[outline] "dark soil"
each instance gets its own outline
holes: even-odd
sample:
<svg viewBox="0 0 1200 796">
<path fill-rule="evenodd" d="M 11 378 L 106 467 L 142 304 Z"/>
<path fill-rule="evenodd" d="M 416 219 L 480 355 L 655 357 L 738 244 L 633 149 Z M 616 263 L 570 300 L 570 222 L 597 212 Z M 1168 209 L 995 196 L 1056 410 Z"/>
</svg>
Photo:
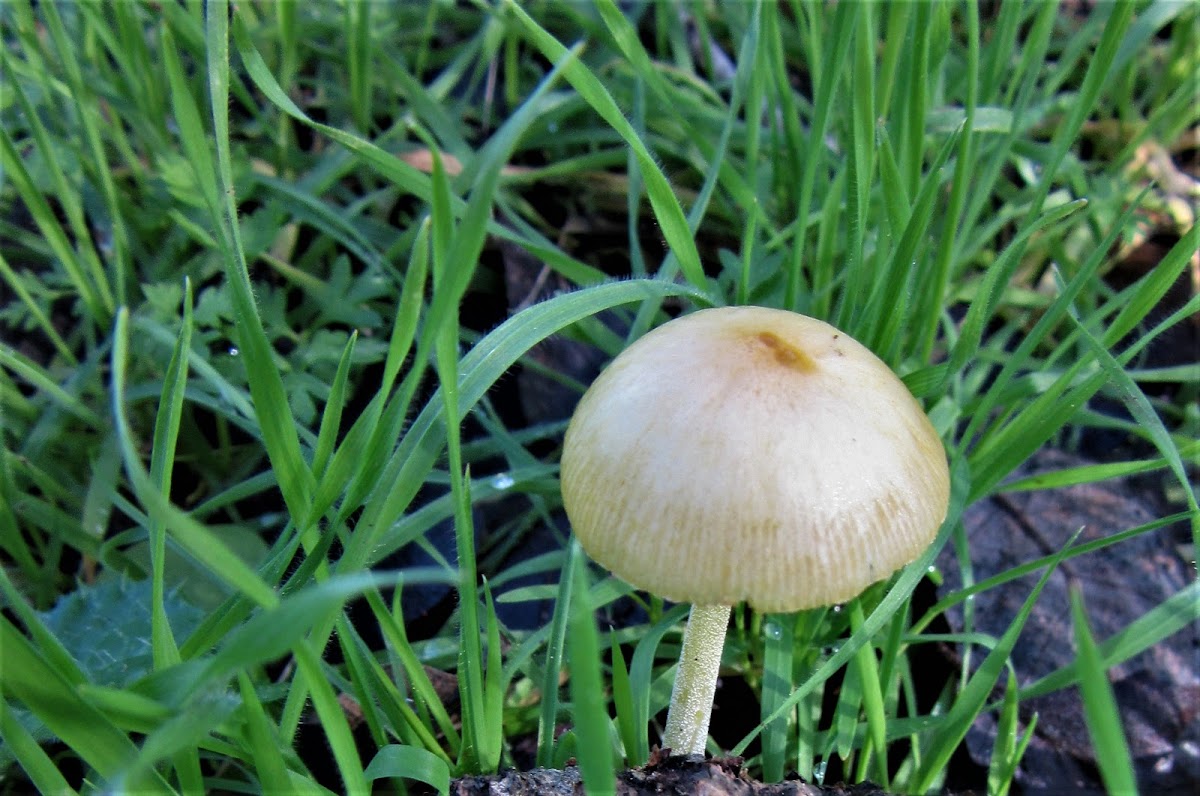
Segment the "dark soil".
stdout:
<svg viewBox="0 0 1200 796">
<path fill-rule="evenodd" d="M 872 796 L 891 796 L 888 792 L 869 782 L 852 785 L 837 784 L 825 787 L 811 785 L 793 780 L 772 784 L 759 782 L 747 776 L 739 757 L 709 758 L 694 755 L 667 757 L 655 756 L 647 765 L 617 773 L 615 795 L 620 796 L 649 796 L 653 794 L 697 794 L 703 796 Z M 451 793 L 457 796 L 549 796 L 586 793 L 578 769 L 569 765 L 564 771 L 540 769 L 527 772 L 512 771 L 489 777 L 466 777 L 452 782 Z"/>
</svg>

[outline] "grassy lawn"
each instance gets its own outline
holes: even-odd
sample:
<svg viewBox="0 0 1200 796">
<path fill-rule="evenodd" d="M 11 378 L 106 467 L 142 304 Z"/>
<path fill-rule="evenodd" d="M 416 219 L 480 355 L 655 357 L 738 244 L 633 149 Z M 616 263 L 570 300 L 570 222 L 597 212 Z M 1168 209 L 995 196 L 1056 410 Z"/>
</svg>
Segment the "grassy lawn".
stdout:
<svg viewBox="0 0 1200 796">
<path fill-rule="evenodd" d="M 944 442 L 952 475 L 949 515 L 921 557 L 846 604 L 780 615 L 734 606 L 720 671 L 751 718 L 733 730 L 716 714 L 707 750 L 741 755 L 755 778 L 871 781 L 906 794 L 965 787 L 1007 794 L 1038 722 L 1023 705 L 1048 689 L 1080 694 L 1099 779 L 1111 793 L 1131 792 L 1138 774 L 1108 672 L 1200 621 L 1194 559 L 1200 519 L 1193 481 L 1200 442 L 1194 319 L 1200 313 L 1196 177 L 1200 12 L 1189 2 L 1070 3 L 574 2 L 264 2 L 4 2 L 0 6 L 0 693 L 0 788 L 5 792 L 445 792 L 453 776 L 577 761 L 589 793 L 612 791 L 614 770 L 645 764 L 659 741 L 688 609 L 627 585 L 587 559 L 563 514 L 558 468 L 569 412 L 601 367 L 649 330 L 694 309 L 745 304 L 788 309 L 824 320 L 863 343 L 904 380 Z M 977 578 L 965 513 L 1007 493 L 1137 477 L 1160 507 L 1156 519 Z M 1051 573 L 1153 537 L 1185 560 L 1189 583 L 1103 638 L 1079 589 L 1054 610 L 1070 618 L 1063 665 L 1035 684 L 1011 660 Z M 1029 574 L 1004 633 L 949 632 L 945 618 Z M 998 728 L 991 752 L 969 783 L 952 775 L 971 727 L 986 716 Z M 1046 447 L 1088 453 L 1079 463 L 1032 476 L 1022 465 Z M 937 643 L 955 649 L 956 668 L 933 683 L 916 655 Z"/>
</svg>

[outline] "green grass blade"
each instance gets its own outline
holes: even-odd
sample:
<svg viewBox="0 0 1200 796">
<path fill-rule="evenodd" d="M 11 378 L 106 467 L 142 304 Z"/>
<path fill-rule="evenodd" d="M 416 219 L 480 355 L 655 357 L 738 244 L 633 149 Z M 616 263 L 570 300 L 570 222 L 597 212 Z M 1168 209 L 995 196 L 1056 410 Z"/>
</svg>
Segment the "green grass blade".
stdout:
<svg viewBox="0 0 1200 796">
<path fill-rule="evenodd" d="M 932 544 L 921 556 L 902 570 L 891 589 L 866 619 L 859 631 L 854 633 L 800 685 L 790 695 L 771 716 L 744 737 L 730 750 L 731 754 L 740 755 L 761 732 L 763 726 L 794 707 L 851 660 L 858 651 L 882 628 L 910 597 L 920 580 L 925 577 L 929 567 L 949 538 L 962 513 L 970 487 L 970 474 L 965 461 L 960 455 L 951 454 L 951 494 L 947 517 Z"/>
<path fill-rule="evenodd" d="M 308 641 L 301 640 L 292 648 L 297 665 L 297 682 L 303 681 L 331 750 L 346 793 L 369 793 L 370 791 L 358 753 L 356 743 L 345 712 L 322 669 L 320 659 Z"/>
<path fill-rule="evenodd" d="M 7 700 L 0 699 L 0 740 L 40 793 L 72 795 L 77 793 L 63 776 L 55 762 L 49 757 L 29 731 L 17 719 Z"/>
<path fill-rule="evenodd" d="M 687 617 L 690 606 L 682 604 L 675 606 L 644 634 L 636 646 L 630 667 L 630 683 L 635 707 L 634 722 L 639 734 L 639 745 L 636 758 L 630 761 L 632 765 L 642 765 L 650 758 L 650 742 L 642 728 L 647 728 L 651 719 L 651 702 L 654 674 L 653 670 L 658 648 L 662 639 L 667 633 L 678 629 L 679 623 Z"/>
<path fill-rule="evenodd" d="M 135 758 L 138 749 L 129 738 L 92 705 L 79 696 L 74 685 L 34 649 L 31 643 L 5 618 L 0 618 L 0 645 L 4 650 L 5 659 L 3 688 L 6 696 L 17 698 L 105 780 L 115 777 Z"/>
<path fill-rule="evenodd" d="M 183 512 L 174 507 L 151 481 L 140 460 L 125 411 L 126 374 L 129 341 L 128 326 L 128 311 L 124 307 L 117 314 L 112 353 L 112 397 L 114 417 L 126 472 L 140 501 L 147 509 L 152 519 L 170 530 L 175 540 L 219 578 L 263 606 L 274 606 L 278 600 L 274 590 L 260 579 L 257 573 L 251 568 L 219 538 Z"/>
<path fill-rule="evenodd" d="M 1200 620 L 1200 581 L 1195 581 L 1099 644 L 1103 668 L 1108 669 L 1130 659 L 1182 629 Z M 1021 697 L 1027 700 L 1078 684 L 1081 679 L 1078 660 L 1039 679 L 1021 690 Z"/>
<path fill-rule="evenodd" d="M 632 755 L 639 745 L 639 737 L 645 733 L 635 725 L 636 709 L 634 703 L 631 682 L 623 651 L 615 633 L 610 631 L 610 650 L 612 665 L 612 698 L 618 733 L 625 753 L 625 761 L 627 766 Z"/>
<path fill-rule="evenodd" d="M 245 672 L 240 672 L 237 679 L 241 701 L 241 714 L 245 723 L 246 744 L 254 764 L 255 774 L 264 792 L 286 792 L 289 786 L 286 762 L 275 728 L 268 717 L 249 677 Z"/>
<path fill-rule="evenodd" d="M 1129 747 L 1121 725 L 1120 714 L 1107 672 L 1089 626 L 1080 588 L 1076 587 L 1071 589 L 1071 606 L 1077 655 L 1076 662 L 1079 673 L 1079 686 L 1082 693 L 1085 720 L 1103 782 L 1108 792 L 1115 794 L 1138 794 Z"/>
<path fill-rule="evenodd" d="M 792 687 L 793 652 L 795 619 L 789 615 L 767 615 L 763 622 L 764 650 L 760 713 L 763 719 L 774 714 L 781 703 L 786 699 Z M 791 714 L 786 713 L 765 726 L 762 735 L 762 758 L 763 780 L 767 782 L 779 782 L 785 774 L 787 744 Z"/>
<path fill-rule="evenodd" d="M 1178 450 L 1162 420 L 1139 387 L 1108 350 L 1088 329 L 1079 316 L 1078 312 L 1072 307 L 1070 315 L 1077 329 L 1113 385 L 1129 411 L 1166 461 L 1182 487 L 1185 498 L 1192 515 L 1192 525 L 1193 544 L 1200 544 L 1200 506 Z"/>
<path fill-rule="evenodd" d="M 297 519 L 305 517 L 315 483 L 310 469 L 302 457 L 294 418 L 257 309 L 241 239 L 240 223 L 234 193 L 229 127 L 229 6 L 227 0 L 208 0 L 206 19 L 207 75 L 211 101 L 211 111 L 217 155 L 215 173 L 195 175 L 200 182 L 209 182 L 204 195 L 212 197 L 214 190 L 220 199 L 218 205 L 210 208 L 222 247 L 226 278 L 239 336 L 239 348 L 244 359 L 247 378 L 265 446 L 285 502 L 292 516 Z"/>
<path fill-rule="evenodd" d="M 599 794 L 615 792 L 610 725 L 600 664 L 600 648 L 586 566 L 582 557 L 576 557 L 567 644 L 570 669 L 570 685 L 572 722 L 577 743 L 576 756 L 586 792 Z"/>
<path fill-rule="evenodd" d="M 150 467 L 150 482 L 160 495 L 171 494 L 172 475 L 186 387 L 192 330 L 192 292 L 190 280 L 185 279 L 182 326 L 178 340 L 167 369 L 155 424 Z M 165 613 L 164 604 L 166 586 L 165 582 L 166 528 L 159 522 L 153 522 L 149 530 L 152 586 L 151 623 L 152 651 L 156 668 L 164 668 L 179 662 L 179 652 Z"/>
<path fill-rule="evenodd" d="M 368 781 L 384 778 L 403 778 L 416 780 L 427 784 L 442 796 L 448 796 L 450 785 L 450 770 L 444 761 L 429 751 L 415 747 L 390 744 L 379 749 L 375 756 L 367 767 L 364 776 Z"/>
<path fill-rule="evenodd" d="M 638 136 L 602 82 L 580 61 L 572 61 L 563 69 L 563 75 L 596 112 L 629 144 L 637 160 L 646 191 L 664 236 L 673 254 L 677 257 L 683 274 L 692 285 L 702 290 L 707 286 L 697 247 L 683 211 L 668 181 L 659 168 L 655 159 Z M 569 51 L 520 7 L 509 0 L 505 5 L 525 29 L 532 42 L 552 63 L 560 64 Z"/>
<path fill-rule="evenodd" d="M 907 787 L 917 792 L 925 792 L 941 777 L 953 753 L 984 706 L 1034 606 L 1044 587 L 1070 549 L 1078 535 L 1078 530 L 1051 561 L 1008 628 L 959 693 L 950 709 L 934 730 L 925 756 Z"/>
<path fill-rule="evenodd" d="M 876 763 L 875 774 L 883 788 L 888 787 L 889 774 L 887 756 L 887 716 L 885 709 L 877 658 L 874 646 L 866 643 L 855 656 L 855 662 L 862 688 L 863 708 L 866 717 L 870 743 L 870 752 Z M 858 631 L 864 622 L 861 601 L 856 600 L 850 606 L 852 631 Z"/>
<path fill-rule="evenodd" d="M 577 541 L 573 540 L 568 545 L 567 559 L 561 571 L 546 648 L 537 740 L 537 766 L 548 767 L 552 765 L 556 732 L 560 713 L 559 696 L 559 680 L 563 665 L 563 653 L 572 597 L 574 590 L 572 583 L 576 570 L 575 560 L 583 556 L 582 551 Z M 627 755 L 633 756 L 632 750 L 627 750 Z"/>
<path fill-rule="evenodd" d="M 315 478 L 321 479 L 332 454 L 341 422 L 342 413 L 345 405 L 350 368 L 354 349 L 358 334 L 356 329 L 350 336 L 344 349 L 335 374 L 321 419 L 317 442 L 313 455 L 312 468 Z"/>
</svg>

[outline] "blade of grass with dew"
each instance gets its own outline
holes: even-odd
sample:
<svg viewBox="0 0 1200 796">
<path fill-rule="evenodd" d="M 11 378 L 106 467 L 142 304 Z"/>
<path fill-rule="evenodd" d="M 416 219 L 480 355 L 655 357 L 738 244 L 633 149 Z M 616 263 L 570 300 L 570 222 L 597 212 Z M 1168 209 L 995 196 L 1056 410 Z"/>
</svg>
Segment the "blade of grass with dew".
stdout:
<svg viewBox="0 0 1200 796">
<path fill-rule="evenodd" d="M 958 694 L 949 710 L 933 731 L 926 755 L 905 787 L 918 792 L 925 792 L 943 775 L 950 758 L 985 705 L 988 697 L 1000 675 L 1041 592 L 1071 548 L 1082 529 L 1076 531 L 1048 565 L 1008 628 Z"/>
<path fill-rule="evenodd" d="M 597 794 L 614 792 L 615 784 L 610 728 L 600 664 L 600 648 L 590 591 L 590 581 L 583 556 L 574 559 L 576 570 L 572 577 L 573 592 L 569 612 L 567 647 L 570 671 L 571 717 L 577 744 L 576 755 L 585 790 Z"/>
<path fill-rule="evenodd" d="M 636 156 L 646 188 L 646 192 L 669 248 L 678 259 L 683 274 L 693 286 L 702 290 L 707 286 L 697 247 L 682 209 L 669 183 L 644 143 L 637 135 L 602 82 L 580 61 L 572 60 L 563 71 L 563 76 L 601 117 L 629 144 Z M 543 28 L 518 5 L 508 0 L 505 7 L 524 27 L 532 43 L 552 63 L 561 63 L 568 50 Z"/>
<path fill-rule="evenodd" d="M 477 158 L 476 178 L 460 229 L 462 234 L 441 233 L 441 256 L 450 262 L 469 263 L 471 267 L 457 268 L 450 272 L 450 283 L 441 290 L 436 289 L 426 319 L 426 329 L 439 330 L 451 317 L 467 288 L 486 237 L 486 227 L 501 170 L 522 131 L 533 122 L 540 99 L 555 82 L 559 73 L 574 57 L 574 50 L 542 80 L 537 89 L 522 106 L 492 137 Z M 435 266 L 439 243 L 437 228 L 441 222 L 443 229 L 450 230 L 453 219 L 449 213 L 452 202 L 448 187 L 438 188 L 431 180 L 435 227 L 434 234 Z M 440 155 L 434 150 L 434 166 L 440 165 Z M 446 175 L 441 171 L 443 182 Z"/>
<path fill-rule="evenodd" d="M 760 712 L 762 719 L 771 716 L 790 693 L 792 684 L 794 633 L 795 618 L 790 615 L 782 614 L 763 617 L 763 667 L 760 703 Z M 787 741 L 792 717 L 790 712 L 772 721 L 764 728 L 762 736 L 762 779 L 767 782 L 781 782 L 785 772 Z"/>
<path fill-rule="evenodd" d="M 1085 720 L 1102 780 L 1108 792 L 1116 794 L 1137 794 L 1138 790 L 1128 743 L 1121 725 L 1120 714 L 1108 675 L 1089 626 L 1080 587 L 1074 586 L 1071 590 L 1071 609 L 1077 653 L 1076 664 L 1079 674 L 1079 687 L 1082 693 Z"/>
<path fill-rule="evenodd" d="M 208 0 L 206 19 L 207 76 L 211 101 L 212 132 L 216 146 L 216 171 L 205 174 L 196 169 L 196 180 L 211 184 L 203 190 L 206 196 L 218 195 L 219 205 L 210 207 L 221 247 L 239 341 L 251 394 L 262 432 L 263 441 L 273 468 L 279 473 L 279 486 L 292 518 L 305 517 L 315 483 L 311 471 L 303 459 L 295 429 L 297 425 L 290 408 L 280 374 L 272 358 L 272 346 L 266 335 L 257 309 L 241 239 L 239 216 L 235 200 L 229 127 L 229 0 Z"/>
<path fill-rule="evenodd" d="M 213 533 L 172 505 L 153 483 L 141 463 L 125 411 L 125 383 L 128 358 L 128 310 L 122 307 L 118 312 L 113 337 L 111 390 L 116 431 L 121 448 L 125 469 L 135 493 L 155 522 L 170 530 L 176 541 L 213 574 L 260 605 L 272 606 L 279 602 L 274 590 L 259 578 L 258 574 Z"/>
</svg>

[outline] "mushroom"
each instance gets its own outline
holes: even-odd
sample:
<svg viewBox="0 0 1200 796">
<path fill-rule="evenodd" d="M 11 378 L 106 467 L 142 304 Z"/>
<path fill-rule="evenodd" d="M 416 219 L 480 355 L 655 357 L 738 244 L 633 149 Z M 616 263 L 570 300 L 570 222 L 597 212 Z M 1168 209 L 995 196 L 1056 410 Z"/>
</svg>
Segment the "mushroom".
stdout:
<svg viewBox="0 0 1200 796">
<path fill-rule="evenodd" d="M 651 331 L 615 358 L 583 396 L 566 430 L 560 470 L 564 506 L 578 540 L 591 558 L 630 584 L 673 601 L 692 603 L 662 745 L 676 754 L 703 753 L 731 605 L 743 600 L 763 612 L 787 612 L 846 601 L 917 557 L 932 540 L 948 509 L 949 474 L 942 442 L 920 406 L 896 375 L 864 346 L 824 322 L 786 311 L 753 306 L 699 310 Z"/>
</svg>

